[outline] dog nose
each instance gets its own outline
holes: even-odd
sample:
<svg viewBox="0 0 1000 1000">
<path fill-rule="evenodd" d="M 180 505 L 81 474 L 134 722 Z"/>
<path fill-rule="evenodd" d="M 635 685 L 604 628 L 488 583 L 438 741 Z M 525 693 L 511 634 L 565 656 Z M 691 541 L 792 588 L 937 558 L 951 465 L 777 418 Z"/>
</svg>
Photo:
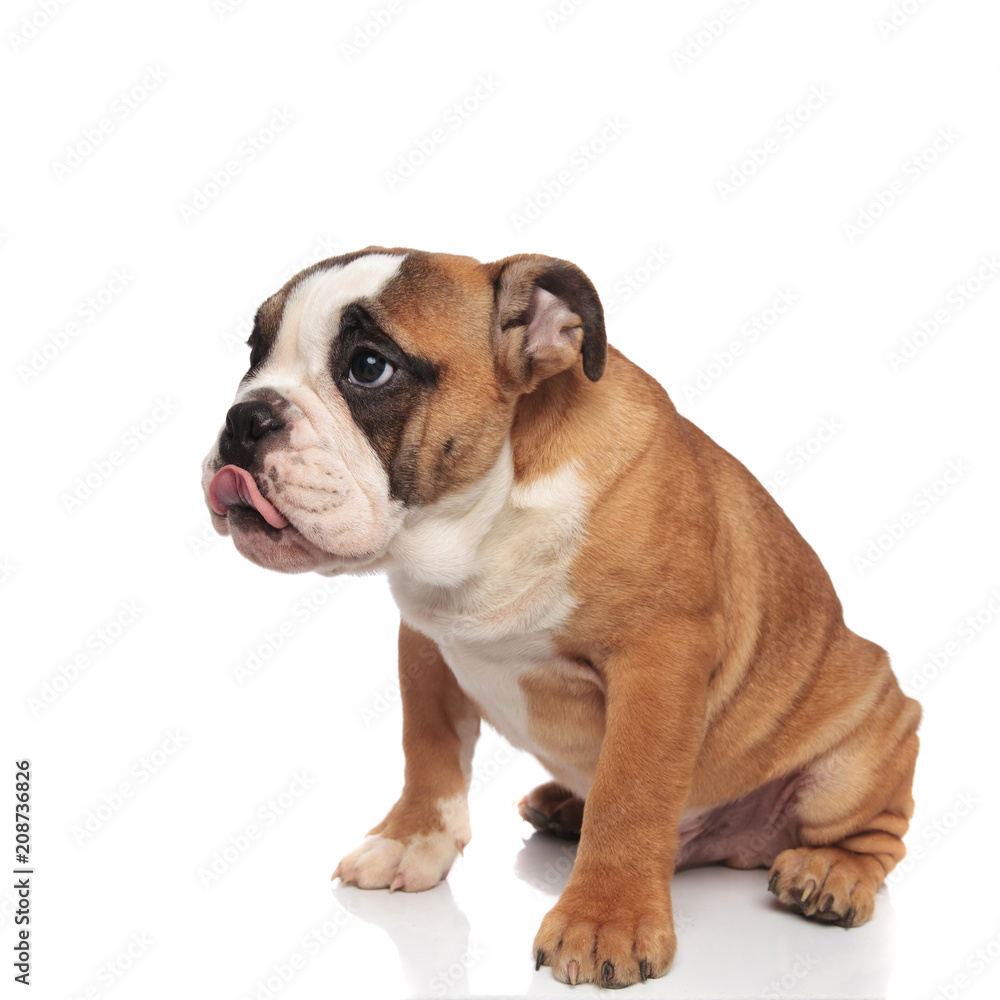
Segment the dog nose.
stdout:
<svg viewBox="0 0 1000 1000">
<path fill-rule="evenodd" d="M 269 405 L 260 401 L 237 403 L 227 412 L 225 429 L 220 441 L 220 455 L 227 463 L 245 466 L 253 459 L 259 440 L 269 433 L 279 430 L 284 425 Z"/>
</svg>

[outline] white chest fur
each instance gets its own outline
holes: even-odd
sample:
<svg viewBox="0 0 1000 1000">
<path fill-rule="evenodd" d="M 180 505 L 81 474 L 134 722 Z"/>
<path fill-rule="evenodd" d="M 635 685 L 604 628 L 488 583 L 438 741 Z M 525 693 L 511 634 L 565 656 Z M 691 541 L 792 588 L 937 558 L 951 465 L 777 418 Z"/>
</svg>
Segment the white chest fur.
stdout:
<svg viewBox="0 0 1000 1000">
<path fill-rule="evenodd" d="M 472 491 L 413 514 L 392 545 L 388 574 L 392 592 L 406 622 L 435 641 L 462 688 L 483 710 L 489 720 L 513 743 L 537 754 L 547 750 L 529 730 L 527 705 L 521 679 L 527 673 L 565 670 L 558 658 L 553 641 L 575 607 L 569 580 L 569 568 L 582 536 L 587 502 L 584 487 L 573 464 L 525 485 L 515 484 L 509 446 L 505 448 L 490 474 Z"/>
</svg>

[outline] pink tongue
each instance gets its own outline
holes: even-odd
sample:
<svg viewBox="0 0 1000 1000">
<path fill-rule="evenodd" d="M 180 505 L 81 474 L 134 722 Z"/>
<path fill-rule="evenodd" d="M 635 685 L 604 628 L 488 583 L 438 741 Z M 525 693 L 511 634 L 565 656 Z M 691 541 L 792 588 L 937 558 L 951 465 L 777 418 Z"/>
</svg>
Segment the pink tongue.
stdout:
<svg viewBox="0 0 1000 1000">
<path fill-rule="evenodd" d="M 232 506 L 252 507 L 257 510 L 273 528 L 284 528 L 289 522 L 260 492 L 252 476 L 245 470 L 234 465 L 227 465 L 216 473 L 209 486 L 209 498 L 212 509 L 218 514 L 224 516 Z"/>
</svg>

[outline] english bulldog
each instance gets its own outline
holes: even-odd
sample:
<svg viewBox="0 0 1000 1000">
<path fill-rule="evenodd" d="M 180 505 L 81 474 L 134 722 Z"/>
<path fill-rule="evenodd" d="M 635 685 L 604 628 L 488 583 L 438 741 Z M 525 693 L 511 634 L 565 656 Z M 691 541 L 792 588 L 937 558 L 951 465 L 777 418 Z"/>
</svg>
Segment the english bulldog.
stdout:
<svg viewBox="0 0 1000 1000">
<path fill-rule="evenodd" d="M 371 247 L 305 268 L 259 307 L 250 338 L 250 365 L 203 468 L 203 488 L 215 527 L 248 559 L 268 569 L 326 574 L 385 572 L 401 615 L 398 646 L 406 787 L 388 813 L 338 865 L 333 877 L 366 889 L 427 891 L 445 876 L 471 837 L 467 798 L 473 753 L 482 719 L 539 760 L 553 778 L 520 800 L 520 815 L 539 830 L 580 838 L 572 876 L 534 938 L 531 956 L 563 982 L 620 987 L 666 973 L 676 950 L 669 885 L 676 869 L 712 863 L 768 870 L 767 888 L 795 913 L 851 928 L 871 918 L 879 885 L 904 856 L 921 707 L 901 692 L 883 649 L 846 628 L 839 600 L 818 557 L 750 471 L 677 412 L 661 385 L 607 343 L 602 306 L 591 280 L 572 262 L 526 253 L 485 264 L 465 256 Z"/>
</svg>

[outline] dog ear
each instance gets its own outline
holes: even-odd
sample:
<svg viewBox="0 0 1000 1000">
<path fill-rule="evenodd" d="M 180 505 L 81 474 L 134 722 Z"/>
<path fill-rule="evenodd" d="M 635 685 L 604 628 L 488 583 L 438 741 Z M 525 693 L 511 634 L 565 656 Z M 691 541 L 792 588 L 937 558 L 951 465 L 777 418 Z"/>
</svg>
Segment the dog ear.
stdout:
<svg viewBox="0 0 1000 1000">
<path fill-rule="evenodd" d="M 494 331 L 495 349 L 505 369 L 525 391 L 531 391 L 543 380 L 571 367 L 582 353 L 584 374 L 592 381 L 598 381 L 606 365 L 607 347 L 603 309 L 596 289 L 581 269 L 567 261 L 535 254 L 520 254 L 492 263 L 495 300 Z"/>
</svg>

